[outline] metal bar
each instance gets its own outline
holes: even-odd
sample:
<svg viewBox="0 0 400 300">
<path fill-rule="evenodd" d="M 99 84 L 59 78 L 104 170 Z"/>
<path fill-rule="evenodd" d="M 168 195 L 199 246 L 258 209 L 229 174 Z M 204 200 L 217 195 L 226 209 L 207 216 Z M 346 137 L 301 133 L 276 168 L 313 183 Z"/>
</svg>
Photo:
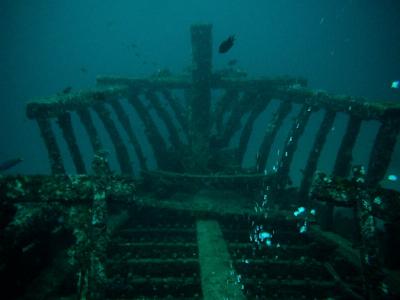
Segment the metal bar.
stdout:
<svg viewBox="0 0 400 300">
<path fill-rule="evenodd" d="M 322 121 L 319 129 L 316 135 L 313 146 L 311 150 L 304 170 L 299 192 L 301 202 L 307 202 L 308 198 L 308 194 L 318 162 L 321 152 L 326 140 L 327 135 L 331 129 L 336 116 L 335 112 L 327 110 Z"/>
<path fill-rule="evenodd" d="M 134 148 L 139 161 L 140 165 L 143 170 L 147 170 L 147 168 L 146 159 L 144 155 L 140 144 L 135 133 L 134 132 L 131 123 L 127 114 L 122 107 L 119 101 L 115 99 L 110 102 L 111 106 L 115 112 L 125 131 L 128 137 L 130 142 Z"/>
<path fill-rule="evenodd" d="M 57 121 L 58 119 L 58 124 L 61 129 L 74 163 L 77 174 L 85 174 L 86 170 L 85 166 L 76 138 L 72 125 L 70 113 L 65 113 L 58 116 Z"/>
<path fill-rule="evenodd" d="M 96 112 L 102 122 L 112 141 L 116 152 L 118 162 L 120 166 L 120 169 L 123 174 L 133 174 L 132 165 L 127 149 L 121 137 L 113 120 L 110 116 L 110 111 L 102 104 L 98 104 L 93 106 L 94 111 Z"/>
<path fill-rule="evenodd" d="M 38 125 L 47 150 L 52 174 L 64 174 L 65 170 L 59 146 L 55 137 L 55 135 L 51 126 L 49 119 L 44 117 L 40 117 L 36 119 Z"/>
</svg>

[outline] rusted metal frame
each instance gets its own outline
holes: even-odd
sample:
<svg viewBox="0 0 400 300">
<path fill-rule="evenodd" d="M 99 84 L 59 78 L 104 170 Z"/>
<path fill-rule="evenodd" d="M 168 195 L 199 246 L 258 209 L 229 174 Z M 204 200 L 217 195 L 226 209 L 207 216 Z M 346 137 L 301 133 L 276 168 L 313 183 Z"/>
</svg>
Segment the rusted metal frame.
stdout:
<svg viewBox="0 0 400 300">
<path fill-rule="evenodd" d="M 400 118 L 400 105 L 386 104 L 381 101 L 372 102 L 367 100 L 366 98 L 341 95 L 333 95 L 323 91 L 315 90 L 304 88 L 294 88 L 289 86 L 278 89 L 275 90 L 277 99 L 292 99 L 293 102 L 298 103 L 306 103 L 313 106 L 330 110 L 347 113 L 355 117 L 365 120 L 379 120 L 389 114 L 396 118 Z"/>
<path fill-rule="evenodd" d="M 106 269 L 107 255 L 107 248 L 109 240 L 107 229 L 108 210 L 107 209 L 107 201 L 109 190 L 109 175 L 106 160 L 103 156 L 96 155 L 93 164 L 93 170 L 96 175 L 93 187 L 93 200 L 90 212 L 90 224 L 89 239 L 90 251 L 87 258 L 90 263 L 90 267 L 88 271 L 88 297 L 83 297 L 86 299 L 100 300 L 105 298 L 105 288 L 107 281 Z"/>
<path fill-rule="evenodd" d="M 64 138 L 66 142 L 74 163 L 77 174 L 85 174 L 86 170 L 85 166 L 76 138 L 72 125 L 70 112 L 66 112 L 57 117 L 57 122 L 62 131 Z"/>
<path fill-rule="evenodd" d="M 191 29 L 192 59 L 192 83 L 190 99 L 188 102 L 189 130 L 189 140 L 191 152 L 191 164 L 190 168 L 199 170 L 206 173 L 210 149 L 209 144 L 209 138 L 211 126 L 210 114 L 211 102 L 212 62 L 212 25 L 193 25 Z"/>
<path fill-rule="evenodd" d="M 59 176 L 45 175 L 25 175 L 5 176 L 0 179 L 0 198 L 12 203 L 33 203 L 42 204 L 47 207 L 52 203 L 58 203 L 65 206 L 84 205 L 91 204 L 93 197 L 93 186 L 97 176 L 81 175 L 68 175 L 64 174 Z M 135 195 L 135 182 L 134 178 L 120 175 L 110 175 L 108 178 L 108 195 L 112 196 L 108 200 L 120 203 L 130 203 Z"/>
<path fill-rule="evenodd" d="M 277 172 L 277 180 L 275 188 L 281 189 L 286 187 L 290 180 L 289 176 L 290 166 L 300 138 L 304 131 L 310 117 L 312 111 L 312 107 L 306 104 L 302 106 L 302 107 L 292 127 L 286 140 L 282 155 Z"/>
<path fill-rule="evenodd" d="M 242 162 L 248 145 L 253 128 L 254 123 L 257 118 L 265 109 L 269 105 L 271 98 L 266 95 L 259 95 L 259 101 L 255 104 L 253 109 L 252 109 L 250 114 L 243 127 L 242 133 L 241 134 L 237 151 L 237 155 L 239 162 Z M 256 165 L 257 172 L 262 172 L 258 165 Z"/>
<path fill-rule="evenodd" d="M 370 156 L 368 168 L 367 179 L 367 183 L 370 185 L 377 185 L 384 177 L 389 166 L 393 153 L 396 143 L 397 137 L 399 133 L 400 127 L 400 122 L 399 118 L 388 117 L 382 120 L 382 123 L 376 136 L 373 148 Z"/>
<path fill-rule="evenodd" d="M 166 165 L 165 163 L 167 152 L 167 148 L 166 143 L 159 131 L 153 120 L 151 116 L 139 98 L 136 92 L 132 92 L 128 99 L 129 104 L 133 107 L 144 124 L 145 130 L 146 135 L 153 149 L 156 161 L 159 168 L 163 169 Z"/>
<path fill-rule="evenodd" d="M 335 176 L 328 176 L 320 172 L 316 172 L 310 192 L 310 199 L 332 204 L 338 207 L 345 207 L 350 208 L 355 207 L 355 200 L 351 197 L 354 193 L 355 190 L 354 185 L 350 180 Z M 384 189 L 378 186 L 370 187 L 368 189 L 369 197 L 374 199 L 372 206 L 372 212 L 373 216 L 382 220 L 387 224 L 391 224 L 398 223 L 398 218 L 400 214 L 400 193 L 393 190 Z"/>
<path fill-rule="evenodd" d="M 257 90 L 261 89 L 276 90 L 286 90 L 290 88 L 295 87 L 304 88 L 307 84 L 307 80 L 303 78 L 283 77 L 260 78 L 252 79 L 232 77 L 232 78 L 221 76 L 217 76 L 216 77 L 214 73 L 212 85 L 212 88 L 221 89 L 230 89 L 232 88 L 242 90 Z"/>
<path fill-rule="evenodd" d="M 192 82 L 190 76 L 181 75 L 176 76 L 165 76 L 145 78 L 138 78 L 118 76 L 98 76 L 96 79 L 98 86 L 124 86 L 130 89 L 138 90 L 144 90 L 149 89 L 159 91 L 165 89 L 187 89 L 191 87 Z M 307 80 L 303 78 L 283 77 L 277 77 L 253 79 L 237 78 L 232 78 L 221 76 L 216 76 L 216 74 L 212 74 L 211 88 L 216 89 L 249 89 L 272 88 L 287 89 L 293 86 L 305 87 L 307 84 Z M 207 34 L 199 38 L 198 36 L 194 37 L 195 41 L 192 38 L 192 44 L 200 45 L 200 47 L 209 47 L 203 43 L 209 43 L 213 42 L 208 37 L 212 36 Z M 208 25 L 203 26 L 192 26 L 197 30 L 207 30 Z"/>
<path fill-rule="evenodd" d="M 49 118 L 55 117 L 68 111 L 76 111 L 82 109 L 88 108 L 97 103 L 101 103 L 112 97 L 123 96 L 128 92 L 128 88 L 125 86 L 109 86 L 107 87 L 102 87 L 86 91 L 79 91 L 79 92 L 62 95 L 58 95 L 41 99 L 27 104 L 26 114 L 29 119 L 33 119 L 41 116 L 45 116 Z"/>
<path fill-rule="evenodd" d="M 126 147 L 121 137 L 113 120 L 110 115 L 110 111 L 102 104 L 98 103 L 92 107 L 99 117 L 109 135 L 115 149 L 118 162 L 122 173 L 132 175 L 133 173 L 132 167 L 132 163 L 130 158 Z"/>
<path fill-rule="evenodd" d="M 252 103 L 257 103 L 256 101 L 258 98 L 258 92 L 250 91 L 246 91 L 234 105 L 227 121 L 223 129 L 223 132 L 220 139 L 220 143 L 221 147 L 227 147 L 230 140 L 235 133 L 235 132 L 239 130 L 241 126 L 241 119 L 250 108 Z"/>
<path fill-rule="evenodd" d="M 45 144 L 49 159 L 52 174 L 64 174 L 65 170 L 61 154 L 60 149 L 58 144 L 49 119 L 43 116 L 36 119 L 38 125 L 41 133 L 42 138 Z"/>
<path fill-rule="evenodd" d="M 89 137 L 89 140 L 94 154 L 101 154 L 104 150 L 104 148 L 102 144 L 96 128 L 89 110 L 85 108 L 83 108 L 76 111 L 76 112 L 83 126 Z"/>
<path fill-rule="evenodd" d="M 288 101 L 281 101 L 280 105 L 278 109 L 274 114 L 271 121 L 270 121 L 265 130 L 264 138 L 263 139 L 258 152 L 257 166 L 256 167 L 260 170 L 264 170 L 276 135 L 282 125 L 284 120 L 290 112 L 292 108 L 292 104 Z"/>
<path fill-rule="evenodd" d="M 128 137 L 130 142 L 134 148 L 140 164 L 142 170 L 147 170 L 146 158 L 145 157 L 142 150 L 141 146 L 133 129 L 129 118 L 127 114 L 122 107 L 118 99 L 114 99 L 109 102 L 109 103 L 111 107 L 112 107 L 124 129 Z"/>
<path fill-rule="evenodd" d="M 213 122 L 215 126 L 217 132 L 217 136 L 222 134 L 223 124 L 223 118 L 226 113 L 238 102 L 239 98 L 239 90 L 233 88 L 225 91 L 221 98 L 217 102 L 215 109 L 213 113 Z"/>
<path fill-rule="evenodd" d="M 375 224 L 375 220 L 372 214 L 372 209 L 373 199 L 368 192 L 365 182 L 365 171 L 363 167 L 355 167 L 353 180 L 354 185 L 357 189 L 356 197 L 356 212 L 361 238 L 360 257 L 364 280 L 364 288 L 366 292 L 366 299 L 372 299 L 370 300 L 380 299 L 384 296 L 383 291 L 383 281 L 384 275 L 380 264 L 379 253 L 378 254 L 379 244 Z"/>
<path fill-rule="evenodd" d="M 146 99 L 151 103 L 157 113 L 157 114 L 164 123 L 169 134 L 170 141 L 172 145 L 175 150 L 178 150 L 182 148 L 182 143 L 181 143 L 177 129 L 174 124 L 169 113 L 168 112 L 162 105 L 159 98 L 158 97 L 153 91 L 148 90 L 145 94 Z"/>
<path fill-rule="evenodd" d="M 150 89 L 159 91 L 165 89 L 183 89 L 190 88 L 191 84 L 191 80 L 190 76 L 165 76 L 145 78 L 134 78 L 119 76 L 98 76 L 96 79 L 97 84 L 100 86 L 112 86 L 119 85 L 126 86 L 132 90 L 145 90 Z"/>
<path fill-rule="evenodd" d="M 337 113 L 326 109 L 325 114 L 315 138 L 314 143 L 310 152 L 308 158 L 304 171 L 302 175 L 302 179 L 299 191 L 300 200 L 305 203 L 308 201 L 308 194 L 318 162 L 321 152 L 326 140 L 328 134 L 331 129 Z"/>
<path fill-rule="evenodd" d="M 184 113 L 184 109 L 183 105 L 181 105 L 176 97 L 172 94 L 170 90 L 166 89 L 161 90 L 163 96 L 167 101 L 174 113 L 177 120 L 183 131 L 186 136 L 188 136 L 188 121 L 185 114 Z"/>
</svg>

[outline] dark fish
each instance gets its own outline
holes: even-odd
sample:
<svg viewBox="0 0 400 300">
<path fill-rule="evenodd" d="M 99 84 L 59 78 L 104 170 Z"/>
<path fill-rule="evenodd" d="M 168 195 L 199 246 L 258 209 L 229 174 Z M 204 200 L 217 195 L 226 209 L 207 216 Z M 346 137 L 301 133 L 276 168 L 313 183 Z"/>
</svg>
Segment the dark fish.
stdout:
<svg viewBox="0 0 400 300">
<path fill-rule="evenodd" d="M 227 64 L 229 65 L 227 66 L 233 66 L 237 64 L 237 60 L 235 59 L 231 59 L 233 60 L 229 60 Z"/>
<path fill-rule="evenodd" d="M 229 51 L 234 44 L 235 38 L 235 36 L 233 35 L 231 36 L 230 36 L 220 44 L 219 49 L 219 53 L 225 53 Z"/>
<path fill-rule="evenodd" d="M 73 87 L 69 86 L 67 87 L 62 90 L 62 94 L 67 94 L 71 92 L 72 88 Z"/>
<path fill-rule="evenodd" d="M 87 69 L 85 67 L 81 67 L 80 70 L 82 73 L 87 73 Z"/>
<path fill-rule="evenodd" d="M 17 159 L 12 159 L 5 161 L 4 162 L 0 164 L 0 171 L 4 171 L 9 169 L 15 166 L 24 160 L 20 158 L 15 158 Z"/>
</svg>

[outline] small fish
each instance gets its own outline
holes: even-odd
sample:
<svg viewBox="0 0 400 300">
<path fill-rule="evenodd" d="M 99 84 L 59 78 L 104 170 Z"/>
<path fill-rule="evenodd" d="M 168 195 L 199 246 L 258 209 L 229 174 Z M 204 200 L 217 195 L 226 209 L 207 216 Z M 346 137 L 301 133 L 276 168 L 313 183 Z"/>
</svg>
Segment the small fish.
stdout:
<svg viewBox="0 0 400 300">
<path fill-rule="evenodd" d="M 21 158 L 16 158 L 14 159 L 10 159 L 0 164 L 0 171 L 4 171 L 9 169 L 15 166 L 24 160 Z"/>
<path fill-rule="evenodd" d="M 395 89 L 399 89 L 400 87 L 400 81 L 398 80 L 394 81 L 393 81 L 391 85 L 391 88 Z"/>
<path fill-rule="evenodd" d="M 72 88 L 71 86 L 69 86 L 65 87 L 62 91 L 62 94 L 69 94 L 71 92 Z"/>
<path fill-rule="evenodd" d="M 227 66 L 232 66 L 236 65 L 238 61 L 236 59 L 232 59 L 230 60 L 229 60 L 227 64 L 229 65 Z"/>
<path fill-rule="evenodd" d="M 88 71 L 85 67 L 81 67 L 80 70 L 82 73 L 87 73 Z"/>
<path fill-rule="evenodd" d="M 229 51 L 232 47 L 234 44 L 235 40 L 235 36 L 233 35 L 230 36 L 220 44 L 219 49 L 219 53 L 225 53 Z"/>
</svg>

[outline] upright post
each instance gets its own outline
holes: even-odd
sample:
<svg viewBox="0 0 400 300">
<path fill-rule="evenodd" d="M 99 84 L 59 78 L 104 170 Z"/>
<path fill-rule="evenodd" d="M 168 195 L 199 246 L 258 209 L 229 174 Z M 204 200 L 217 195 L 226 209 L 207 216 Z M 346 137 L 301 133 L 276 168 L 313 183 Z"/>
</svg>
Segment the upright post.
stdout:
<svg viewBox="0 0 400 300">
<path fill-rule="evenodd" d="M 212 52 L 212 25 L 192 25 L 191 30 L 192 56 L 192 88 L 190 98 L 188 103 L 189 123 L 189 137 L 191 148 L 191 162 L 189 167 L 197 172 L 205 172 L 207 169 L 207 164 L 209 153 L 210 112 L 211 98 L 211 90 Z"/>
</svg>

